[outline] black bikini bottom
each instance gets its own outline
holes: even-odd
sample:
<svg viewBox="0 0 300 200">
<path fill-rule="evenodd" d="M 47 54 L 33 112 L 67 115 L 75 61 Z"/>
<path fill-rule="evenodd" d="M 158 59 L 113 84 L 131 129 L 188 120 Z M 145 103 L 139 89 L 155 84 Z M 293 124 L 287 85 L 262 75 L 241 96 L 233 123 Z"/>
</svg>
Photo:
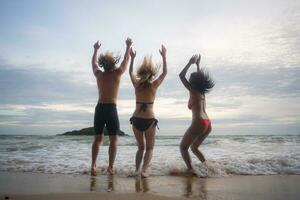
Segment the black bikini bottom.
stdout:
<svg viewBox="0 0 300 200">
<path fill-rule="evenodd" d="M 135 117 L 131 117 L 130 119 L 130 123 L 137 129 L 140 131 L 144 132 L 145 131 L 152 125 L 153 125 L 153 127 L 157 126 L 158 120 L 154 118 L 143 118 Z"/>
</svg>

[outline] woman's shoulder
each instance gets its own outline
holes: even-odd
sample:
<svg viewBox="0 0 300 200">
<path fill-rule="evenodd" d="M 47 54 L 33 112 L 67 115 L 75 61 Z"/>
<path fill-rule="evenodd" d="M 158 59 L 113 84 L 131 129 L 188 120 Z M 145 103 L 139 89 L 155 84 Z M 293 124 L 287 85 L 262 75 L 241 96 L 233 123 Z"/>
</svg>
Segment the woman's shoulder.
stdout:
<svg viewBox="0 0 300 200">
<path fill-rule="evenodd" d="M 146 83 L 148 84 L 137 84 L 135 88 L 138 90 L 145 91 L 153 90 L 157 88 L 151 83 Z"/>
</svg>

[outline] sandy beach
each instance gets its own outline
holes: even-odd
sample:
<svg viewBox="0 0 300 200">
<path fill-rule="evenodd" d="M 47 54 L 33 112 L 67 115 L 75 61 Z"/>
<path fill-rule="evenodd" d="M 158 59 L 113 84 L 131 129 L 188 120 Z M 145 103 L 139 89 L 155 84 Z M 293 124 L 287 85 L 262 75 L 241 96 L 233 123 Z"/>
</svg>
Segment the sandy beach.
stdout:
<svg viewBox="0 0 300 200">
<path fill-rule="evenodd" d="M 300 199 L 300 192 L 298 189 L 300 182 L 300 176 L 296 175 L 281 175 L 259 176 L 236 176 L 217 178 L 204 178 L 177 176 L 154 176 L 146 179 L 130 178 L 115 176 L 107 176 L 103 175 L 95 177 L 91 177 L 87 175 L 44 174 L 32 173 L 0 172 L 0 178 L 1 184 L 0 189 L 1 199 L 9 198 L 10 199 L 19 199 L 23 200 L 30 199 L 95 199 L 146 199 L 154 199 L 223 199 Z"/>
</svg>

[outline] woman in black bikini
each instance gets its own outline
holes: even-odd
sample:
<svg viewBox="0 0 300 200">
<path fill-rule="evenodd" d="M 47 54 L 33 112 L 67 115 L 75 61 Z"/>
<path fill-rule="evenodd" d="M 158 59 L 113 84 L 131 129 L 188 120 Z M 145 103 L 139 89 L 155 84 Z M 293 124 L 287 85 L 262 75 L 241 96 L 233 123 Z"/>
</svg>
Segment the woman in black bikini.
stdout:
<svg viewBox="0 0 300 200">
<path fill-rule="evenodd" d="M 192 112 L 192 122 L 190 126 L 187 130 L 182 139 L 180 146 L 181 154 L 186 165 L 188 169 L 188 173 L 195 174 L 194 170 L 191 163 L 191 159 L 188 150 L 190 146 L 192 151 L 202 163 L 206 161 L 202 153 L 198 149 L 200 145 L 211 131 L 211 123 L 209 118 L 205 110 L 206 103 L 205 100 L 205 93 L 209 92 L 214 86 L 214 83 L 209 76 L 207 72 L 206 74 L 199 66 L 201 57 L 199 53 L 199 56 L 195 55 L 190 59 L 188 63 L 181 72 L 179 76 L 184 86 L 188 89 L 189 93 L 189 98 L 188 107 Z M 192 64 L 196 64 L 197 68 L 197 72 L 192 72 L 188 82 L 185 76 L 189 68 Z"/>
<path fill-rule="evenodd" d="M 136 101 L 136 108 L 130 120 L 132 124 L 132 128 L 136 138 L 138 146 L 138 149 L 136 155 L 136 175 L 140 174 L 140 166 L 143 158 L 143 164 L 141 171 L 141 177 L 147 177 L 148 175 L 146 172 L 152 157 L 153 148 L 155 140 L 155 129 L 158 121 L 155 117 L 153 110 L 153 105 L 157 89 L 164 79 L 167 73 L 166 53 L 166 49 L 163 44 L 162 47 L 159 51 L 162 57 L 163 63 L 163 73 L 155 80 L 154 80 L 158 72 L 158 68 L 155 68 L 150 58 L 145 57 L 143 62 L 137 71 L 136 77 L 133 73 L 133 65 L 136 54 L 132 49 L 130 53 L 131 60 L 129 72 L 132 83 L 135 89 Z M 144 159 L 143 157 L 145 146 L 146 148 Z"/>
</svg>

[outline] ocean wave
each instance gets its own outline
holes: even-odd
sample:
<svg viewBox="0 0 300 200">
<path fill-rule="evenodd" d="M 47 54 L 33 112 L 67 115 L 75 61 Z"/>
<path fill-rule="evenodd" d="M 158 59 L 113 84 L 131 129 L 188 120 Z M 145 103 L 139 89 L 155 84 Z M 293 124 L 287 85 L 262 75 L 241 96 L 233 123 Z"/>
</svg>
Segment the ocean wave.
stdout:
<svg viewBox="0 0 300 200">
<path fill-rule="evenodd" d="M 251 160 L 210 160 L 205 163 L 198 163 L 194 165 L 196 173 L 200 176 L 205 177 L 224 177 L 232 175 L 270 175 L 279 174 L 292 175 L 290 174 L 300 175 L 300 165 L 295 166 L 291 161 L 286 159 L 278 160 L 266 159 L 268 160 L 249 159 Z M 1 163 L 0 171 L 26 172 L 30 172 L 68 174 L 86 174 L 90 172 L 89 167 L 90 165 L 86 163 L 82 163 L 76 167 L 74 167 L 70 164 L 66 163 L 54 166 L 44 163 L 39 163 L 23 160 L 12 160 L 7 163 Z M 186 169 L 182 162 L 179 166 L 178 163 L 166 163 L 156 164 L 152 163 L 149 171 L 150 175 L 155 176 L 184 175 L 186 170 Z M 135 169 L 134 164 L 122 163 L 122 165 L 116 165 L 115 170 L 119 176 L 129 176 L 133 174 Z M 105 174 L 107 165 L 99 165 L 97 169 L 100 174 Z"/>
<path fill-rule="evenodd" d="M 19 149 L 22 151 L 31 151 L 41 149 L 47 146 L 43 145 L 33 145 L 31 146 L 26 146 Z"/>
<path fill-rule="evenodd" d="M 219 177 L 235 175 L 260 175 L 283 174 L 300 174 L 300 145 L 299 136 L 236 136 L 225 136 L 217 137 L 208 137 L 200 147 L 200 149 L 208 160 L 206 164 L 202 164 L 194 155 L 191 155 L 196 172 L 201 176 L 214 177 Z M 24 136 L 20 137 L 7 137 L 0 141 L 0 171 L 18 171 L 50 173 L 84 174 L 89 173 L 90 165 L 90 153 L 92 141 L 92 137 L 80 137 L 81 139 L 71 137 L 29 137 Z M 180 154 L 179 145 L 181 137 L 177 136 L 171 137 L 157 137 L 155 145 L 149 173 L 154 176 L 175 175 L 179 175 L 184 174 L 186 168 Z M 122 176 L 128 176 L 134 172 L 135 168 L 134 164 L 135 155 L 137 148 L 135 138 L 131 137 L 121 138 L 120 136 L 115 166 L 118 174 Z M 105 137 L 99 153 L 98 162 L 98 169 L 100 173 L 105 173 L 108 160 L 108 149 L 109 139 Z"/>
</svg>

